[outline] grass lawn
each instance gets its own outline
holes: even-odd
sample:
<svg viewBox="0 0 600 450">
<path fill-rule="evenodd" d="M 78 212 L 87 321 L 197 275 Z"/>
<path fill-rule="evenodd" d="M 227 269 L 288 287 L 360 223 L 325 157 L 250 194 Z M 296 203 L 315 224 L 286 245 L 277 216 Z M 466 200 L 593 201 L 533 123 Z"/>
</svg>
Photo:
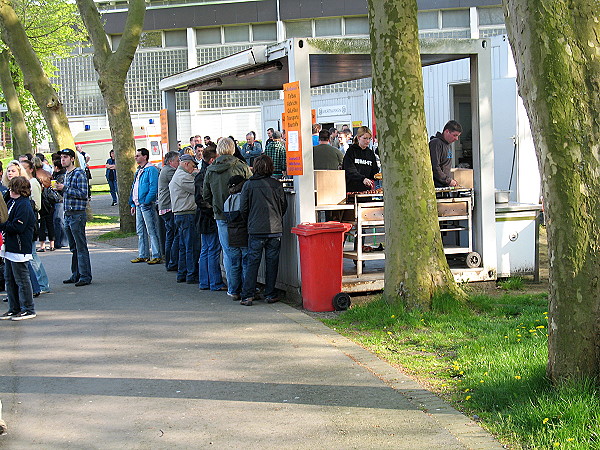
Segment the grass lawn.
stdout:
<svg viewBox="0 0 600 450">
<path fill-rule="evenodd" d="M 600 449 L 600 395 L 592 383 L 583 381 L 556 388 L 552 387 L 545 375 L 547 356 L 547 294 L 519 294 L 512 291 L 498 296 L 472 294 L 467 304 L 459 304 L 452 298 L 443 297 L 435 299 L 432 312 L 404 311 L 400 306 L 390 306 L 379 297 L 370 302 L 355 306 L 333 319 L 323 320 L 326 324 L 418 379 L 466 414 L 478 417 L 483 426 L 512 448 L 537 448 Z"/>
<path fill-rule="evenodd" d="M 100 241 L 105 241 L 115 239 L 127 238 L 128 237 L 134 236 L 137 234 L 134 232 L 123 232 L 119 230 L 115 230 L 117 231 L 112 231 L 99 235 L 96 239 Z"/>
<path fill-rule="evenodd" d="M 92 195 L 97 195 L 110 194 L 110 189 L 108 184 L 102 184 L 100 185 L 92 185 Z"/>
<path fill-rule="evenodd" d="M 97 215 L 93 215 L 92 219 L 86 223 L 86 226 L 106 226 L 115 225 L 119 224 L 119 216 Z"/>
</svg>

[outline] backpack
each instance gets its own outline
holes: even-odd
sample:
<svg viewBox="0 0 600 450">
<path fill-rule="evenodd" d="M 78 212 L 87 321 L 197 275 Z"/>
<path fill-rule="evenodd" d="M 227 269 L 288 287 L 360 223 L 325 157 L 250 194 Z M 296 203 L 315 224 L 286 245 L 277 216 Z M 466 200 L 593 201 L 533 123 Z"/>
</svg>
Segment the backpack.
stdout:
<svg viewBox="0 0 600 450">
<path fill-rule="evenodd" d="M 241 213 L 241 192 L 231 194 L 225 201 L 224 204 L 223 211 L 228 228 L 229 246 L 232 247 L 247 247 L 248 236 L 246 223 Z"/>
</svg>

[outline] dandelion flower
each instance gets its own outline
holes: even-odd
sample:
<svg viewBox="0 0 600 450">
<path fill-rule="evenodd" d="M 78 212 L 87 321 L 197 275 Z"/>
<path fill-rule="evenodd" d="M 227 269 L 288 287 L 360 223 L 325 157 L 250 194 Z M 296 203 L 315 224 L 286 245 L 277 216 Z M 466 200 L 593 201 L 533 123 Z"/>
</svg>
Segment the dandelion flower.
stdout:
<svg viewBox="0 0 600 450">
<path fill-rule="evenodd" d="M 488 376 L 488 372 L 486 372 L 485 371 L 484 376 Z"/>
<path fill-rule="evenodd" d="M 538 326 L 535 328 L 539 329 L 543 329 L 546 327 L 543 325 L 539 325 L 541 326 Z"/>
<path fill-rule="evenodd" d="M 468 400 L 472 398 L 472 397 L 473 396 L 469 395 L 465 397 L 465 400 Z"/>
<path fill-rule="evenodd" d="M 555 447 L 559 447 L 560 445 L 560 443 L 558 442 L 554 442 L 553 446 Z"/>
<path fill-rule="evenodd" d="M 387 331 L 387 334 L 390 335 L 393 333 L 391 331 Z"/>
<path fill-rule="evenodd" d="M 519 375 L 515 375 L 515 377 L 514 378 L 518 380 L 522 379 L 521 378 L 521 376 Z"/>
<path fill-rule="evenodd" d="M 468 388 L 464 390 L 465 393 L 470 391 L 470 389 Z"/>
<path fill-rule="evenodd" d="M 520 334 L 518 334 L 517 337 L 519 337 L 519 338 L 523 336 Z"/>
<path fill-rule="evenodd" d="M 480 383 L 484 383 L 484 380 L 480 380 Z"/>
<path fill-rule="evenodd" d="M 391 315 L 391 317 L 393 320 L 396 316 L 395 315 Z"/>
<path fill-rule="evenodd" d="M 547 417 L 543 419 L 542 423 L 545 424 L 549 421 L 549 417 L 548 419 Z"/>
<path fill-rule="evenodd" d="M 506 339 L 508 339 L 508 336 L 506 335 L 503 337 Z"/>
</svg>

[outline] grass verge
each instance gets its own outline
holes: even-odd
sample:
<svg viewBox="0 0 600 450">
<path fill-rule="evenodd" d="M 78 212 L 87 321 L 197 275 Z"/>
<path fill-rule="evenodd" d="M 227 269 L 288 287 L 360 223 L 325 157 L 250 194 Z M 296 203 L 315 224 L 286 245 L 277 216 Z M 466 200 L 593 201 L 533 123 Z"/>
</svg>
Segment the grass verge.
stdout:
<svg viewBox="0 0 600 450">
<path fill-rule="evenodd" d="M 100 241 L 105 241 L 115 239 L 127 238 L 128 237 L 134 236 L 137 234 L 134 232 L 123 232 L 119 230 L 115 230 L 117 231 L 112 231 L 105 233 L 101 234 L 95 238 Z"/>
<path fill-rule="evenodd" d="M 87 222 L 86 226 L 104 226 L 115 225 L 119 224 L 119 216 L 97 215 L 93 215 L 92 219 Z"/>
<path fill-rule="evenodd" d="M 525 285 L 525 280 L 521 277 L 512 277 L 498 282 L 498 286 L 502 289 L 506 291 L 523 290 Z"/>
<path fill-rule="evenodd" d="M 92 185 L 91 191 L 92 195 L 99 195 L 108 194 L 110 193 L 110 189 L 108 184 L 102 184 L 100 185 Z"/>
<path fill-rule="evenodd" d="M 380 298 L 366 304 L 354 307 L 334 319 L 323 320 L 326 324 L 414 376 L 466 414 L 478 416 L 485 427 L 502 441 L 514 448 L 543 448 L 600 449 L 600 396 L 593 383 L 584 381 L 571 383 L 554 389 L 545 375 L 547 356 L 547 294 L 525 295 L 506 294 L 500 297 L 472 295 L 466 305 L 445 296 L 435 299 L 432 312 L 406 311 L 398 306 L 390 305 Z"/>
</svg>

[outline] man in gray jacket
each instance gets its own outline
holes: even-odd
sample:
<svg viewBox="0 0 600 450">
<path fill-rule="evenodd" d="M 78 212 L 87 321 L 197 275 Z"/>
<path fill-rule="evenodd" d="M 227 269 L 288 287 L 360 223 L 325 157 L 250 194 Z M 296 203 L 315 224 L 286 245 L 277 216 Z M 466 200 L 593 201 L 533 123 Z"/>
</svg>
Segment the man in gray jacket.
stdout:
<svg viewBox="0 0 600 450">
<path fill-rule="evenodd" d="M 185 282 L 192 284 L 198 284 L 198 264 L 199 242 L 195 227 L 196 204 L 195 199 L 195 185 L 194 181 L 196 173 L 198 173 L 197 164 L 193 156 L 185 154 L 179 157 L 180 163 L 169 185 L 171 204 L 175 225 L 179 233 L 179 252 L 177 276 L 177 282 Z"/>
<path fill-rule="evenodd" d="M 175 226 L 170 197 L 169 184 L 175 173 L 179 165 L 179 152 L 171 151 L 165 154 L 163 166 L 159 174 L 158 187 L 158 204 L 159 216 L 164 224 L 165 232 L 164 246 L 165 264 L 167 271 L 177 271 L 179 251 L 179 234 Z"/>
</svg>

